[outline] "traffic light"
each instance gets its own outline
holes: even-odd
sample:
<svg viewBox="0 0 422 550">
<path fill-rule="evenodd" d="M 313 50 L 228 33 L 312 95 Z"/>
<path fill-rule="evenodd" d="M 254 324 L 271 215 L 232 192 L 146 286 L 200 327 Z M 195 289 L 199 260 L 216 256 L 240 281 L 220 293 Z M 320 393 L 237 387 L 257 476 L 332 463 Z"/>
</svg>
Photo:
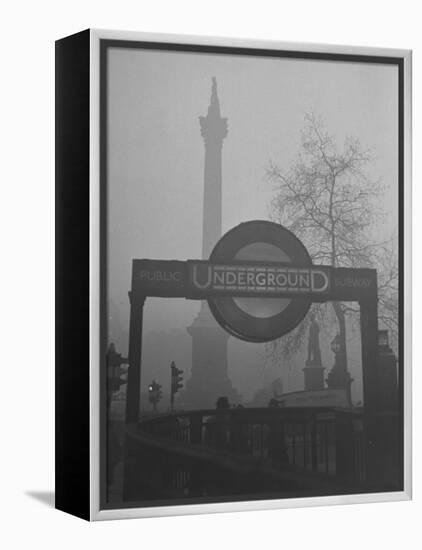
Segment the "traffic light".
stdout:
<svg viewBox="0 0 422 550">
<path fill-rule="evenodd" d="M 129 363 L 128 362 L 127 358 L 122 357 L 119 353 L 116 352 L 115 345 L 111 343 L 107 351 L 106 357 L 106 361 L 108 381 L 108 389 L 109 393 L 118 391 L 120 390 L 120 386 L 128 382 L 120 376 L 126 374 L 126 371 L 121 365 Z"/>
<path fill-rule="evenodd" d="M 177 393 L 183 386 L 183 375 L 182 377 L 183 370 L 178 369 L 176 366 L 174 361 L 172 361 L 171 366 L 171 408 L 173 411 L 174 397 L 175 393 Z"/>
<path fill-rule="evenodd" d="M 162 396 L 162 386 L 154 380 L 153 380 L 151 384 L 148 386 L 149 402 L 153 404 L 153 410 L 156 411 L 157 407 L 157 403 L 161 400 Z"/>
<path fill-rule="evenodd" d="M 171 367 L 171 390 L 173 394 L 179 392 L 177 391 L 183 387 L 183 375 L 182 377 L 183 370 L 178 369 L 175 364 L 172 360 Z"/>
</svg>

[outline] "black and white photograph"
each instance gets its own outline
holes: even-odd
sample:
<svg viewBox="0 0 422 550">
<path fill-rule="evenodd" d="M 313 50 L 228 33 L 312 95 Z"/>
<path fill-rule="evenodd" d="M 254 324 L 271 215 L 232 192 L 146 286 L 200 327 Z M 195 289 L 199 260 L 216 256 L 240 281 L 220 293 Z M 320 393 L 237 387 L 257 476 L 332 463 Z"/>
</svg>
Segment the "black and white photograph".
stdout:
<svg viewBox="0 0 422 550">
<path fill-rule="evenodd" d="M 276 550 L 349 550 L 418 548 L 422 507 L 421 346 L 421 174 L 422 120 L 418 103 L 422 82 L 422 38 L 416 2 L 305 0 L 294 2 L 238 0 L 85 1 L 22 0 L 3 5 L 1 113 L 2 143 L 2 347 L 0 547 L 9 550 L 138 550 Z"/>
<path fill-rule="evenodd" d="M 100 115 L 101 285 L 100 394 L 100 507 L 106 509 L 249 501 L 398 492 L 404 491 L 403 232 L 403 64 L 393 56 L 363 56 L 246 48 L 159 44 L 136 40 L 100 40 Z"/>
</svg>

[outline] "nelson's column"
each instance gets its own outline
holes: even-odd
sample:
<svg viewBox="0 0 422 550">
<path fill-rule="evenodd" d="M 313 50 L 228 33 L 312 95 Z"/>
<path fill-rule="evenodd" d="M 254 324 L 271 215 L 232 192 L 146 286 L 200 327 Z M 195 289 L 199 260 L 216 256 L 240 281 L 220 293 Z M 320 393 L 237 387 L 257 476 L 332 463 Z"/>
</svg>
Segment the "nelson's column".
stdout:
<svg viewBox="0 0 422 550">
<path fill-rule="evenodd" d="M 214 408 L 218 397 L 225 396 L 229 399 L 230 403 L 240 403 L 240 395 L 233 387 L 227 373 L 227 351 L 229 335 L 217 324 L 210 311 L 207 302 L 202 301 L 199 313 L 187 330 L 192 337 L 192 365 L 191 378 L 187 381 L 186 390 L 183 399 L 189 408 Z M 222 225 L 222 149 L 223 141 L 227 134 L 227 119 L 221 117 L 217 88 L 216 78 L 213 76 L 211 98 L 207 116 L 199 118 L 200 122 L 201 134 L 204 140 L 205 150 L 204 179 L 203 224 L 202 259 L 208 259 L 214 246 L 221 237 Z"/>
</svg>

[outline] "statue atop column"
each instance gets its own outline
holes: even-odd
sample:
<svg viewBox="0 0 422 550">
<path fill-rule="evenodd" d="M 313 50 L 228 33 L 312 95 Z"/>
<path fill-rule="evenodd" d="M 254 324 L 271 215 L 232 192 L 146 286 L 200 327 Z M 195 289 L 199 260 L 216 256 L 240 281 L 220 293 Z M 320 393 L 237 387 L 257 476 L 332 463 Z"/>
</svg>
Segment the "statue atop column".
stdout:
<svg viewBox="0 0 422 550">
<path fill-rule="evenodd" d="M 314 314 L 311 314 L 311 322 L 309 331 L 308 350 L 308 356 L 306 364 L 309 365 L 321 365 L 321 354 L 319 342 L 319 337 L 320 329 Z"/>
<path fill-rule="evenodd" d="M 324 389 L 324 382 L 323 373 L 326 368 L 322 366 L 321 353 L 319 342 L 319 338 L 320 328 L 318 323 L 314 314 L 311 314 L 311 322 L 309 330 L 308 349 L 308 355 L 305 368 L 303 369 L 304 375 L 304 387 L 305 391 L 316 391 Z"/>
</svg>

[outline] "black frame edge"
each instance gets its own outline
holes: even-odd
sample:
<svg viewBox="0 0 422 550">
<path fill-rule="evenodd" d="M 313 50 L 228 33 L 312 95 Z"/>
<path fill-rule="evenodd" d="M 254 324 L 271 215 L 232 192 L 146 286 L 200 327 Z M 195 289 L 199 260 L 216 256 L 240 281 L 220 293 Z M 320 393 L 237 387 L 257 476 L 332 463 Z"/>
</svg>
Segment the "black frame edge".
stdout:
<svg viewBox="0 0 422 550">
<path fill-rule="evenodd" d="M 90 30 L 86 30 L 57 41 L 55 45 L 55 68 L 56 72 L 55 89 L 55 173 L 56 259 L 55 270 L 56 276 L 55 391 L 55 508 L 90 521 L 90 478 L 89 341 L 90 337 L 89 316 L 89 156 L 90 104 Z"/>
</svg>

